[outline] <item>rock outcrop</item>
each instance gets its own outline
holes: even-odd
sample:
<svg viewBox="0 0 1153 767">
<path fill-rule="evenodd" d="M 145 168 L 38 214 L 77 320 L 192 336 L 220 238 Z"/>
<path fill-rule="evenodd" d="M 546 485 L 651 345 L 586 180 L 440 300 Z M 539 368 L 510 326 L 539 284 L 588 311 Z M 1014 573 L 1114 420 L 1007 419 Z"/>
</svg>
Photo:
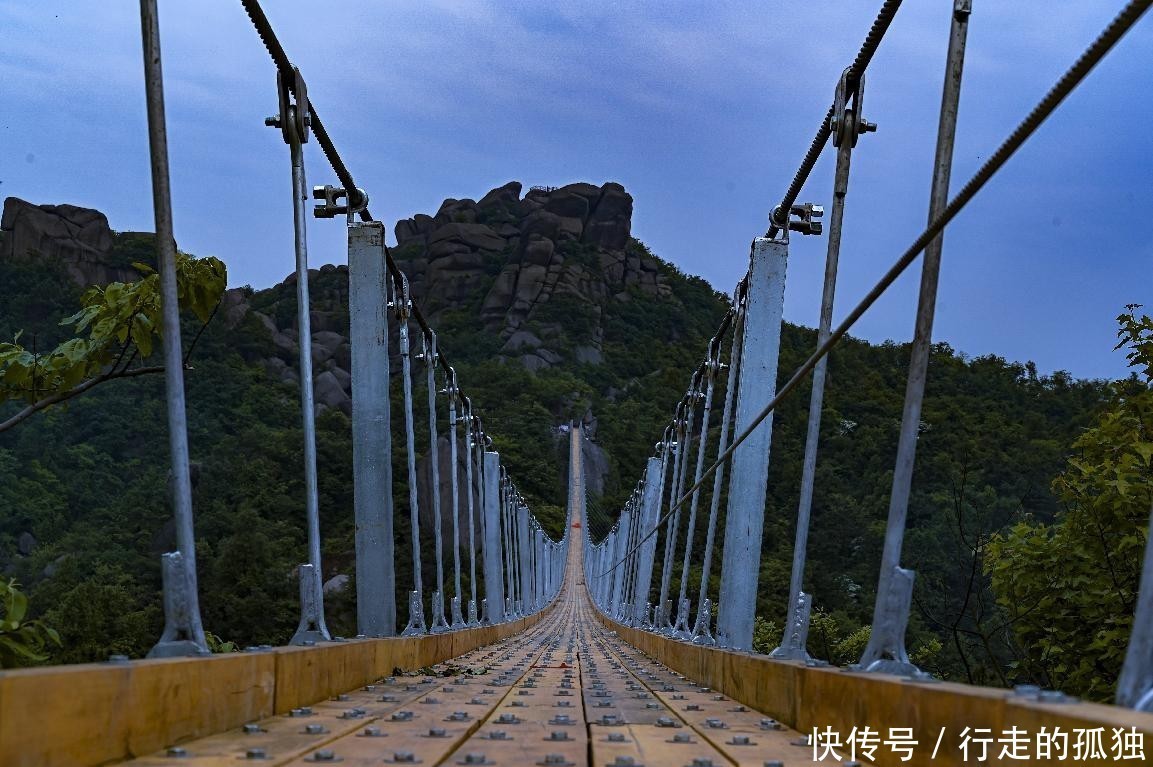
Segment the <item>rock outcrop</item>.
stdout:
<svg viewBox="0 0 1153 767">
<path fill-rule="evenodd" d="M 654 295 L 669 295 L 669 288 L 662 281 L 656 261 L 631 243 L 632 198 L 620 184 L 610 182 L 599 187 L 582 182 L 556 188 L 533 188 L 522 199 L 520 183 L 514 181 L 486 193 L 479 201 L 447 199 L 434 216 L 419 214 L 396 224 L 397 253 L 411 281 L 414 297 L 434 320 L 438 314 L 480 295 L 480 313 L 484 328 L 506 340 L 501 354 L 534 371 L 566 361 L 594 365 L 602 363 L 603 308 L 609 300 L 627 300 L 630 289 Z"/>
<path fill-rule="evenodd" d="M 40 260 L 60 264 L 78 286 L 104 285 L 116 281 L 131 281 L 139 278 L 139 274 L 128 265 L 118 266 L 110 263 L 108 256 L 114 245 L 115 237 L 104 214 L 96 210 L 69 205 L 36 205 L 15 197 L 5 199 L 0 223 L 0 259 L 15 260 Z"/>
</svg>

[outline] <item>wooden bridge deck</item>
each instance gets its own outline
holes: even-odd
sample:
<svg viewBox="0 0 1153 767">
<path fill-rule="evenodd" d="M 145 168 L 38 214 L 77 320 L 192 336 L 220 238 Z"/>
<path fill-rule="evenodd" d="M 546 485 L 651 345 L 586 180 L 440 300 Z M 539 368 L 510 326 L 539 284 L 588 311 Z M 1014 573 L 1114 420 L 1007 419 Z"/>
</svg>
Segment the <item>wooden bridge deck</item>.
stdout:
<svg viewBox="0 0 1153 767">
<path fill-rule="evenodd" d="M 570 547 L 566 581 L 557 600 L 542 620 L 523 632 L 435 665 L 424 673 L 383 678 L 320 703 L 271 716 L 225 732 L 176 745 L 126 763 L 141 766 L 231 767 L 239 763 L 304 766 L 328 763 L 347 765 L 536 765 L 558 767 L 587 764 L 626 767 L 750 765 L 811 763 L 811 749 L 796 744 L 799 734 L 645 656 L 600 623 L 582 583 L 573 576 L 581 571 L 580 546 Z"/>
</svg>

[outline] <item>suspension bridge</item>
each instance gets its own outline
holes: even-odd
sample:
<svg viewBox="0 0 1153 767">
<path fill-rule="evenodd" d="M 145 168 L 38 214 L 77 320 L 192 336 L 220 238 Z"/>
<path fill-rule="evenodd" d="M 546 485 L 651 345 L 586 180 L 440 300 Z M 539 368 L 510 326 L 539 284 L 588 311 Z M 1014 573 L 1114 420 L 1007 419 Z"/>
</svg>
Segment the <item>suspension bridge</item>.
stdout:
<svg viewBox="0 0 1153 767">
<path fill-rule="evenodd" d="M 951 221 L 1137 22 L 1153 0 L 1129 1 L 956 195 L 948 192 L 972 0 L 953 0 L 928 225 L 838 326 L 831 323 L 853 147 L 876 128 L 863 114 L 865 74 L 902 2 L 887 0 L 840 80 L 807 154 L 750 250 L 749 268 L 688 386 L 611 531 L 595 537 L 587 523 L 581 427 L 570 427 L 567 515 L 563 535 L 551 538 L 524 501 L 430 324 L 410 295 L 408 278 L 390 254 L 383 229 L 329 135 L 305 84 L 257 0 L 241 0 L 276 69 L 280 110 L 268 120 L 289 147 L 294 208 L 299 338 L 309 339 L 308 200 L 317 219 L 344 218 L 348 240 L 358 637 L 332 637 L 324 620 L 311 355 L 299 355 L 309 560 L 299 567 L 300 622 L 288 645 L 210 654 L 199 609 L 160 42 L 156 0 L 140 0 L 157 240 L 165 317 L 163 339 L 177 550 L 163 556 L 165 629 L 148 659 L 0 672 L 0 762 L 13 765 L 236 764 L 610 765 L 967 764 L 1143 761 L 1153 721 L 1153 547 L 1147 553 L 1131 638 L 1115 705 L 1082 702 L 1061 692 L 1026 686 L 1005 690 L 942 682 L 916 668 L 904 644 L 915 578 L 901 557 L 929 356 L 944 232 Z M 806 643 L 813 597 L 805 591 L 805 566 L 828 354 L 896 279 L 920 258 L 921 282 L 871 637 L 858 664 L 838 669 L 811 657 Z M 810 379 L 812 384 L 786 625 L 780 645 L 767 655 L 752 652 L 774 411 Z M 778 368 L 790 236 L 825 234 L 828 245 L 817 348 L 798 369 L 783 377 Z M 416 477 L 417 434 L 437 446 L 443 412 L 448 411 L 449 465 L 431 461 L 432 486 L 449 488 L 450 509 L 431 493 L 433 525 L 422 527 Z M 823 207 L 800 200 L 806 180 L 830 143 L 837 154 L 834 194 L 826 228 Z M 393 519 L 408 512 L 415 588 L 397 594 Z M 339 184 L 308 188 L 302 157 L 314 136 Z M 393 498 L 393 456 L 404 453 L 409 497 Z M 392 403 L 404 411 L 403 445 L 392 445 Z M 423 583 L 421 553 L 432 543 L 435 583 Z M 396 330 L 401 371 L 390 376 L 390 330 Z M 695 594 L 688 587 L 692 568 L 702 572 Z M 451 540 L 445 541 L 442 511 L 451 515 Z"/>
</svg>

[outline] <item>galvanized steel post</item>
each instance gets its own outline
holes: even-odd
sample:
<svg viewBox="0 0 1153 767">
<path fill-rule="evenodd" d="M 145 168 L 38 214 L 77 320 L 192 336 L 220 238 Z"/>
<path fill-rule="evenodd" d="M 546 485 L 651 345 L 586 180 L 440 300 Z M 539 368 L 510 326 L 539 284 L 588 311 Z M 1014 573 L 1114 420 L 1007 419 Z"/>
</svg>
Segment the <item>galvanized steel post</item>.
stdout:
<svg viewBox="0 0 1153 767">
<path fill-rule="evenodd" d="M 648 607 L 657 543 L 657 537 L 655 533 L 648 535 L 655 527 L 660 513 L 663 491 L 665 469 L 669 449 L 667 441 L 662 445 L 661 458 L 651 457 L 647 461 L 644 487 L 641 504 L 641 536 L 648 536 L 641 545 L 638 552 L 636 583 L 634 590 L 634 620 L 641 626 L 648 624 Z"/>
<path fill-rule="evenodd" d="M 349 302 L 352 373 L 352 422 L 357 608 L 358 633 L 373 637 L 396 635 L 391 436 L 388 339 L 388 274 L 386 266 L 384 226 L 379 222 L 348 224 Z"/>
<path fill-rule="evenodd" d="M 199 608 L 183 370 L 183 360 L 176 271 L 176 249 L 173 227 L 159 27 L 156 0 L 141 0 L 141 25 L 158 267 L 161 292 L 163 354 L 171 468 L 171 486 L 178 550 L 164 556 L 165 585 L 166 622 L 161 638 L 149 653 L 150 658 L 200 654 L 208 651 Z"/>
<path fill-rule="evenodd" d="M 675 525 L 679 517 L 679 508 L 665 524 L 664 556 L 658 600 L 655 606 L 654 623 L 654 631 L 666 631 L 670 618 L 667 606 L 671 575 L 672 560 L 675 550 L 676 532 Z M 683 463 L 682 459 L 688 448 L 682 402 L 676 411 L 674 431 L 675 440 L 670 460 L 672 472 L 669 503 L 669 509 L 673 508 L 679 499 L 678 489 L 681 484 L 680 479 Z"/>
<path fill-rule="evenodd" d="M 302 601 L 300 622 L 290 644 L 328 640 L 330 636 L 324 620 L 318 501 L 314 392 L 313 388 L 308 259 L 306 225 L 308 213 L 307 204 L 309 193 L 305 177 L 302 142 L 308 137 L 298 132 L 296 116 L 302 105 L 289 106 L 287 114 L 280 115 L 282 129 L 287 128 L 286 136 L 291 152 L 296 270 L 297 323 L 299 359 L 299 378 L 304 457 L 307 531 L 310 568 L 300 568 Z"/>
<path fill-rule="evenodd" d="M 804 572 L 812 506 L 828 356 L 818 360 L 813 370 L 811 394 L 802 473 L 786 623 L 780 645 L 770 653 L 771 657 L 808 661 L 807 638 L 812 598 L 803 591 Z M 826 261 L 817 339 L 818 349 L 828 340 L 831 330 L 843 224 L 844 205 L 847 194 L 852 152 L 858 137 L 866 127 L 863 116 L 864 76 L 858 78 L 855 88 L 850 94 L 849 70 L 845 70 L 838 85 L 835 103 L 842 113 L 835 116 L 838 128 L 833 137 L 838 150 L 829 225 Z"/>
<path fill-rule="evenodd" d="M 505 603 L 503 555 L 502 544 L 502 499 L 499 454 L 495 452 L 483 452 L 483 499 L 484 530 L 483 553 L 486 613 L 485 620 L 489 625 L 505 621 Z"/>
<path fill-rule="evenodd" d="M 706 538 L 702 560 L 701 582 L 699 587 L 697 611 L 692 634 L 692 643 L 707 646 L 715 645 L 715 640 L 711 631 L 713 604 L 708 597 L 708 590 L 721 494 L 725 473 L 726 464 L 722 463 L 714 473 Z M 733 338 L 730 351 L 729 366 L 718 447 L 718 455 L 723 454 L 729 447 L 731 420 L 740 367 L 742 334 L 744 325 L 745 295 L 743 282 L 734 292 L 734 313 L 732 327 Z"/>
<path fill-rule="evenodd" d="M 441 509 L 440 458 L 436 403 L 436 372 L 439 355 L 435 333 L 427 333 L 423 335 L 424 347 L 422 357 L 425 364 L 427 388 L 430 444 L 428 457 L 431 477 L 431 503 L 433 511 L 434 547 L 436 574 L 436 589 L 431 598 L 432 614 L 431 633 L 441 633 L 449 630 L 445 612 L 444 591 L 443 540 L 443 529 Z"/>
<path fill-rule="evenodd" d="M 477 580 L 476 569 L 476 543 L 475 538 L 476 522 L 474 509 L 477 491 L 474 481 L 474 465 L 480 453 L 479 447 L 474 441 L 476 425 L 471 408 L 471 401 L 464 397 L 466 432 L 466 475 L 469 540 L 470 596 L 468 607 L 468 625 L 473 626 L 478 624 Z"/>
<path fill-rule="evenodd" d="M 424 634 L 426 630 L 423 602 L 423 584 L 420 537 L 418 490 L 416 469 L 415 442 L 411 372 L 411 350 L 408 324 L 411 310 L 411 302 L 407 278 L 402 274 L 399 286 L 393 286 L 397 291 L 395 307 L 398 316 L 399 330 L 398 348 L 402 363 L 402 384 L 406 442 L 406 453 L 414 587 L 409 594 L 409 619 L 402 636 L 410 636 Z"/>
<path fill-rule="evenodd" d="M 517 502 L 516 510 L 518 569 L 518 589 L 517 610 L 519 617 L 527 614 L 531 598 L 530 589 L 531 585 L 530 568 L 531 564 L 529 559 L 531 543 L 530 538 L 528 509 L 521 499 Z"/>
<path fill-rule="evenodd" d="M 732 454 L 729 490 L 717 625 L 718 644 L 740 650 L 751 650 L 755 614 L 773 417 L 771 413 Z M 736 383 L 736 407 L 734 431 L 739 434 L 745 431 L 775 395 L 788 254 L 788 232 L 785 228 L 778 239 L 758 238 L 753 242 L 746 292 L 746 308 L 742 338 L 742 360 Z"/>
<path fill-rule="evenodd" d="M 689 624 L 690 603 L 687 597 L 688 578 L 701 488 L 697 487 L 692 493 L 680 580 L 678 600 L 678 615 L 674 629 L 674 636 L 689 641 L 692 637 L 692 631 Z M 702 410 L 700 434 L 696 463 L 693 478 L 694 486 L 700 484 L 704 468 L 716 374 L 719 363 L 719 338 L 714 338 L 710 344 L 704 373 L 706 389 Z"/>
<path fill-rule="evenodd" d="M 459 516 L 460 516 L 459 490 L 458 421 L 458 391 L 456 381 L 455 370 L 449 367 L 445 392 L 449 401 L 450 465 L 450 475 L 453 541 L 452 547 L 454 574 L 454 595 L 451 602 L 451 628 L 457 630 L 466 627 L 462 609 Z"/>
<path fill-rule="evenodd" d="M 916 445 L 921 423 L 921 411 L 929 360 L 943 242 L 943 233 L 932 240 L 925 249 L 905 400 L 893 477 L 889 511 L 871 635 L 859 665 L 866 670 L 888 673 L 912 674 L 920 671 L 908 658 L 905 637 L 911 604 L 914 572 L 900 567 L 900 562 L 915 460 Z M 971 0 L 955 0 L 952 18 L 942 99 L 928 219 L 933 222 L 947 206 Z"/>
<path fill-rule="evenodd" d="M 625 593 L 624 585 L 627 572 L 627 568 L 624 563 L 625 555 L 631 543 L 629 534 L 631 530 L 632 516 L 630 507 L 626 504 L 618 523 L 615 548 L 611 557 L 610 567 L 614 568 L 612 572 L 612 592 L 610 606 L 611 616 L 618 621 L 622 616 L 622 606 Z"/>
</svg>

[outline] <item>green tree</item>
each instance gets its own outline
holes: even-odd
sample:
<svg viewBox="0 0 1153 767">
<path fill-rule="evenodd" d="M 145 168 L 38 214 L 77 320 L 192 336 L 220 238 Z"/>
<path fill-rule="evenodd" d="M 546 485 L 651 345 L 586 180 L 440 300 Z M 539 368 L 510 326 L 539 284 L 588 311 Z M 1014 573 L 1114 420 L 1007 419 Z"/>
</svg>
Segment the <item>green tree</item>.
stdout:
<svg viewBox="0 0 1153 767">
<path fill-rule="evenodd" d="M 1129 640 L 1148 532 L 1149 509 L 1153 499 L 1153 390 L 1149 385 L 1153 371 L 1153 324 L 1147 315 L 1137 319 L 1133 305 L 1120 317 L 1119 348 L 1128 349 L 1129 364 L 1142 372 L 1113 385 L 1113 397 L 1094 425 L 1073 443 L 1073 453 L 1052 488 L 1064 507 L 1052 525 L 1025 519 L 991 541 L 985 564 L 999 603 L 1010 614 L 1016 636 L 1025 653 L 1019 670 L 1046 684 L 1096 700 L 1111 699 Z"/>
<path fill-rule="evenodd" d="M 49 658 L 47 650 L 50 644 L 60 645 L 60 639 L 57 632 L 40 621 L 27 619 L 28 599 L 17 587 L 15 579 L 10 579 L 6 582 L 0 582 L 0 602 L 3 606 L 3 614 L 0 618 L 0 668 L 7 668 L 45 661 Z"/>
<path fill-rule="evenodd" d="M 18 400 L 27 404 L 24 408 L 0 423 L 0 432 L 9 429 L 41 410 L 76 396 L 108 380 L 133 377 L 163 371 L 163 366 L 146 366 L 141 363 L 152 355 L 154 342 L 161 332 L 162 322 L 160 277 L 147 264 L 135 263 L 135 267 L 146 276 L 135 282 L 92 287 L 83 296 L 82 309 L 60 323 L 73 326 L 77 334 L 44 354 L 22 346 L 19 331 L 12 341 L 0 343 L 0 403 Z M 177 283 L 180 308 L 191 310 L 204 326 L 210 321 L 225 289 L 227 276 L 224 264 L 214 257 L 195 258 L 181 254 L 177 258 Z"/>
</svg>

